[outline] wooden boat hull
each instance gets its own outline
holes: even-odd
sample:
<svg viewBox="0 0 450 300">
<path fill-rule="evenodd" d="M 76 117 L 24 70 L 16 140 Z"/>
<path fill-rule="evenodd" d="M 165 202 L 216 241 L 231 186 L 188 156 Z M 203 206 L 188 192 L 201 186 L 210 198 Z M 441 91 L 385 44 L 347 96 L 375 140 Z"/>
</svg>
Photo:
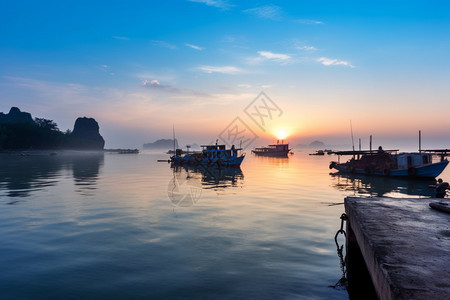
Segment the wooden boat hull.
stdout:
<svg viewBox="0 0 450 300">
<path fill-rule="evenodd" d="M 428 204 L 430 205 L 429 206 L 434 209 L 448 213 L 450 213 L 450 207 L 449 203 L 443 202 L 432 202 Z"/>
<path fill-rule="evenodd" d="M 239 167 L 244 159 L 245 155 L 242 155 L 238 157 L 225 160 L 217 159 L 208 159 L 204 158 L 199 161 L 191 160 L 188 155 L 183 157 L 177 156 L 171 157 L 171 162 L 175 164 L 184 165 L 196 165 L 213 166 L 234 167 Z"/>
<path fill-rule="evenodd" d="M 449 161 L 445 160 L 444 161 L 406 169 L 387 170 L 384 172 L 372 172 L 362 169 L 352 168 L 346 164 L 331 164 L 330 167 L 344 173 L 348 173 L 368 175 L 399 177 L 425 178 L 434 178 L 441 174 L 447 165 Z"/>
<path fill-rule="evenodd" d="M 278 143 L 276 144 L 272 144 L 265 147 L 256 148 L 252 150 L 252 153 L 259 156 L 276 157 L 287 157 L 291 149 L 289 149 L 289 144 L 287 143 Z"/>
<path fill-rule="evenodd" d="M 289 153 L 290 150 L 283 151 L 263 152 L 252 150 L 252 153 L 258 156 L 278 157 L 287 157 Z"/>
</svg>

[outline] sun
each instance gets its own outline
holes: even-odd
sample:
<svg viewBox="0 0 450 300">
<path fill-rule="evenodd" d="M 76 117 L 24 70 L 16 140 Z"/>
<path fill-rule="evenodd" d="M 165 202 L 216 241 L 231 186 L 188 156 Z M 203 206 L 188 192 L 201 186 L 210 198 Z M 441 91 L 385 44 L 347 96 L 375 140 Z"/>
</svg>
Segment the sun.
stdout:
<svg viewBox="0 0 450 300">
<path fill-rule="evenodd" d="M 284 140 L 288 135 L 287 131 L 285 130 L 287 129 L 281 128 L 277 131 L 276 136 L 277 138 L 281 140 Z"/>
</svg>

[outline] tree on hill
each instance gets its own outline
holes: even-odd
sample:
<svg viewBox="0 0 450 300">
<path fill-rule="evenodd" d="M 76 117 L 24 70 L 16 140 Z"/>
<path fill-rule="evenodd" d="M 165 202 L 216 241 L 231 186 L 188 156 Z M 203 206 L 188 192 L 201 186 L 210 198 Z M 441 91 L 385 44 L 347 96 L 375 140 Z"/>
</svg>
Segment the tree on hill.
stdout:
<svg viewBox="0 0 450 300">
<path fill-rule="evenodd" d="M 52 120 L 50 120 L 42 118 L 37 118 L 37 117 L 33 120 L 35 120 L 35 122 L 38 126 L 38 127 L 42 128 L 46 130 L 55 131 L 59 131 L 57 124 Z"/>
<path fill-rule="evenodd" d="M 51 120 L 36 118 L 36 121 L 31 123 L 25 122 L 8 122 L 0 123 L 0 149 L 49 149 L 60 148 L 65 138 L 65 134 L 58 130 L 57 125 Z"/>
</svg>

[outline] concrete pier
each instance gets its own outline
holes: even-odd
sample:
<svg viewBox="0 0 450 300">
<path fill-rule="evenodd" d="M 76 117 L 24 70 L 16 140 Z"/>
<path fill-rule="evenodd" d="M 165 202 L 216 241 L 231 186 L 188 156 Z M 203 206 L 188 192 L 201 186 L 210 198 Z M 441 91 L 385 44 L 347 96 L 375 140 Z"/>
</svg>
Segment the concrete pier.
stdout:
<svg viewBox="0 0 450 300">
<path fill-rule="evenodd" d="M 345 210 L 348 217 L 347 224 L 347 248 L 355 247 L 356 242 L 360 249 L 377 294 L 380 299 L 450 299 L 450 214 L 434 210 L 429 207 L 429 203 L 441 201 L 450 202 L 450 199 L 406 198 L 394 198 L 378 197 L 370 198 L 349 197 L 345 198 Z"/>
</svg>

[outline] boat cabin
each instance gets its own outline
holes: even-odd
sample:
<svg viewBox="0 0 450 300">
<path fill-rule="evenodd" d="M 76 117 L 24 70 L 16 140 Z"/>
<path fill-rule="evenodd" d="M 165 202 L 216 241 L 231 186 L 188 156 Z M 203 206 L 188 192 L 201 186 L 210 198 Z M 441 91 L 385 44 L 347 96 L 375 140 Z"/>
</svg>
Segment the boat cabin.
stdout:
<svg viewBox="0 0 450 300">
<path fill-rule="evenodd" d="M 278 144 L 274 145 L 269 145 L 269 147 L 272 147 L 276 149 L 276 151 L 288 151 L 289 149 L 289 145 L 287 144 Z"/>
<path fill-rule="evenodd" d="M 217 159 L 226 160 L 234 157 L 234 158 L 238 156 L 238 150 L 241 150 L 241 148 L 237 148 L 236 149 L 234 145 L 232 145 L 231 149 L 226 149 L 226 145 L 219 145 L 215 144 L 217 145 L 202 145 L 202 150 L 203 158 L 212 159 L 212 160 Z"/>
<path fill-rule="evenodd" d="M 216 145 L 201 145 L 203 151 L 208 150 L 225 150 L 226 148 L 226 146 L 224 145 L 220 145 L 214 144 Z M 233 147 L 234 149 L 234 146 Z"/>
<path fill-rule="evenodd" d="M 255 148 L 254 152 L 270 152 L 285 151 L 289 151 L 289 144 L 274 144 L 272 145 L 268 145 L 267 147 Z"/>
<path fill-rule="evenodd" d="M 416 167 L 432 163 L 432 154 L 428 153 L 401 153 L 397 155 L 397 160 L 398 168 L 401 169 L 406 169 L 412 167 Z"/>
</svg>

